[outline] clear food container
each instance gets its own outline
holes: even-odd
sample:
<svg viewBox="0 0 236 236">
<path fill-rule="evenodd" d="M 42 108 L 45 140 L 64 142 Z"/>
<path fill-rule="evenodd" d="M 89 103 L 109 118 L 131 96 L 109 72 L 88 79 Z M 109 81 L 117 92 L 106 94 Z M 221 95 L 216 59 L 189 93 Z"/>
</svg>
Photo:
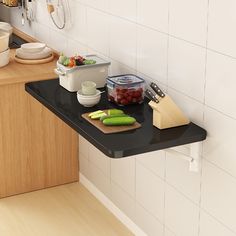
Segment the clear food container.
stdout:
<svg viewBox="0 0 236 236">
<path fill-rule="evenodd" d="M 121 75 L 110 77 L 107 80 L 107 84 L 108 100 L 117 104 L 121 106 L 132 104 L 142 103 L 144 98 L 145 82 L 142 78 L 136 76 L 131 74 L 127 74 L 125 75 Z"/>
</svg>

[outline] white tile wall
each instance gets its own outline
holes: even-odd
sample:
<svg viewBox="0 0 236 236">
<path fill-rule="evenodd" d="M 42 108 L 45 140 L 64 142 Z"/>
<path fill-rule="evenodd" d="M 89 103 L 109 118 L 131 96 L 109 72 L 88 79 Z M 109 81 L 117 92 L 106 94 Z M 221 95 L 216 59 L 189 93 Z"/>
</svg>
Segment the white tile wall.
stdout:
<svg viewBox="0 0 236 236">
<path fill-rule="evenodd" d="M 189 164 L 186 160 L 179 159 L 179 157 L 174 154 L 166 152 L 166 181 L 170 184 L 172 185 L 189 198 L 194 202 L 199 205 L 200 199 L 200 172 L 198 173 L 194 173 L 189 171 Z"/>
<path fill-rule="evenodd" d="M 136 165 L 136 201 L 162 222 L 164 222 L 164 181 L 158 177 L 156 176 L 142 165 L 137 162 Z"/>
<path fill-rule="evenodd" d="M 227 54 L 231 56 L 236 57 L 236 49 L 235 45 L 236 35 L 235 29 L 236 19 L 235 11 L 236 3 L 234 0 L 228 0 L 224 1 L 218 0 L 210 0 L 209 3 L 209 12 L 208 35 L 208 47 L 219 52 Z"/>
<path fill-rule="evenodd" d="M 230 230 L 217 221 L 212 217 L 203 211 L 201 211 L 200 226 L 200 236 L 211 236 L 209 235 L 216 236 L 235 236 L 236 234 L 234 233 Z"/>
<path fill-rule="evenodd" d="M 148 236 L 163 236 L 164 234 L 164 228 L 162 224 L 152 215 L 148 212 L 143 207 L 138 204 L 136 204 L 136 223 L 142 228 L 144 232 L 146 232 Z"/>
<path fill-rule="evenodd" d="M 129 74 L 136 74 L 136 70 L 133 69 L 115 60 L 111 59 L 110 58 L 111 63 L 110 68 L 109 75 L 114 75 Z"/>
<path fill-rule="evenodd" d="M 81 43 L 86 44 L 87 42 L 87 14 L 86 7 L 82 4 L 81 4 L 77 1 L 72 1 L 70 2 L 71 10 L 71 27 L 70 25 L 69 29 L 65 30 L 67 35 L 69 34 L 73 39 L 80 42 Z M 95 21 L 96 15 L 96 14 L 91 13 L 89 10 L 88 14 L 89 20 L 93 20 L 96 22 L 94 23 L 96 28 L 97 27 L 99 28 L 97 24 L 99 24 L 98 20 Z M 92 18 L 93 19 L 91 19 L 90 14 L 94 14 Z M 91 21 L 88 21 L 88 25 L 90 22 Z M 91 30 L 91 26 L 89 29 Z M 69 55 L 73 55 L 73 52 L 72 54 Z M 89 33 L 91 33 L 90 30 Z M 73 45 L 72 48 L 74 48 Z"/>
<path fill-rule="evenodd" d="M 127 193 L 132 197 L 135 197 L 135 159 L 133 158 L 123 158 L 121 159 L 111 159 L 111 180 L 121 187 Z"/>
<path fill-rule="evenodd" d="M 108 197 L 110 198 L 111 194 L 111 184 L 110 177 L 105 175 L 102 171 L 98 168 L 93 163 L 89 162 L 89 180 L 102 192 Z"/>
<path fill-rule="evenodd" d="M 133 197 L 132 197 L 119 186 L 115 183 L 112 180 L 111 185 L 111 198 L 112 200 L 115 204 L 120 209 L 132 220 L 135 221 L 136 217 L 135 216 L 135 202 Z"/>
<path fill-rule="evenodd" d="M 130 161 L 120 160 L 112 161 L 84 140 L 80 139 L 80 170 L 91 181 L 150 236 L 231 236 L 236 235 L 236 204 L 236 160 L 235 142 L 236 124 L 236 79 L 235 64 L 236 50 L 236 2 L 232 0 L 131 0 L 127 1 L 103 0 L 68 0 L 71 7 L 72 22 L 64 30 L 60 31 L 54 27 L 47 13 L 45 0 L 37 0 L 36 21 L 31 24 L 21 25 L 21 12 L 18 8 L 11 9 L 11 22 L 14 26 L 46 43 L 50 46 L 69 55 L 76 53 L 98 53 L 111 59 L 112 63 L 109 74 L 133 73 L 142 76 L 149 81 L 156 80 L 162 88 L 170 94 L 176 102 L 190 118 L 194 122 L 205 127 L 208 132 L 208 138 L 204 143 L 203 155 L 205 159 L 202 177 L 187 171 L 188 163 L 180 159 L 172 158 L 163 151 L 150 153 L 131 157 Z M 177 150 L 188 153 L 188 147 L 178 147 Z M 0 18 L 4 18 L 5 14 L 0 7 Z M 202 189 L 199 194 L 199 183 Z"/>
<path fill-rule="evenodd" d="M 59 31 L 57 30 L 51 29 L 49 32 L 49 39 L 48 44 L 51 48 L 52 47 L 58 51 L 65 52 L 67 49 L 68 43 L 67 39 L 65 35 L 61 35 Z"/>
<path fill-rule="evenodd" d="M 235 145 L 236 135 L 236 120 L 230 118 L 210 108 L 206 108 L 205 113 L 205 125 L 208 131 L 208 138 L 204 143 L 203 150 L 203 154 L 206 159 L 227 171 L 235 177 L 236 177 L 236 157 L 235 159 L 236 153 Z"/>
<path fill-rule="evenodd" d="M 93 9 L 88 9 L 87 12 L 87 20 L 88 40 L 88 46 L 93 49 L 103 54 L 108 55 L 109 53 L 109 23 L 107 14 L 104 13 Z"/>
<path fill-rule="evenodd" d="M 204 97 L 205 73 L 205 60 L 206 50 L 200 47 L 181 40 L 170 37 L 169 42 L 168 67 L 168 80 L 169 86 L 203 103 Z"/>
<path fill-rule="evenodd" d="M 208 50 L 207 61 L 207 65 L 206 72 L 207 70 L 206 81 L 206 92 L 205 96 L 206 100 L 205 99 L 206 104 L 232 117 L 236 119 L 236 106 L 232 105 L 232 103 L 235 99 L 235 86 L 234 86 L 236 74 L 236 59 L 231 58 Z"/>
<path fill-rule="evenodd" d="M 217 168 L 213 165 L 206 161 L 203 161 L 203 174 L 202 181 L 203 179 L 202 190 L 202 208 L 204 209 L 212 215 L 216 217 L 219 221 L 223 223 L 235 232 L 236 232 L 236 226 L 235 222 L 236 216 L 236 200 L 235 202 L 236 196 L 236 179 L 226 173 L 220 169 Z"/>
<path fill-rule="evenodd" d="M 99 9 L 103 11 L 108 11 L 109 7 L 109 0 L 79 0 L 79 2 L 80 2 L 91 7 L 91 8 L 95 8 Z M 72 1 L 74 0 L 70 0 Z"/>
<path fill-rule="evenodd" d="M 79 169 L 82 174 L 89 179 L 90 179 L 89 170 L 89 162 L 87 158 L 81 153 L 79 153 Z"/>
<path fill-rule="evenodd" d="M 175 236 L 175 234 L 169 230 L 170 229 L 165 228 L 165 234 L 163 235 L 168 236 Z"/>
<path fill-rule="evenodd" d="M 132 21 L 136 21 L 136 14 L 137 16 L 136 7 L 136 0 L 128 0 L 130 1 L 122 0 L 119 1 L 115 0 L 110 0 L 110 9 L 111 14 L 118 15 L 116 16 L 127 18 L 127 19 Z"/>
<path fill-rule="evenodd" d="M 68 56 L 70 56 L 74 54 L 75 52 L 80 55 L 86 55 L 87 53 L 87 47 L 82 44 L 79 42 L 72 39 L 68 39 L 67 49 L 66 49 L 64 54 Z"/>
<path fill-rule="evenodd" d="M 142 73 L 147 75 L 152 78 L 166 85 L 167 79 L 167 43 L 168 37 L 164 34 L 144 27 L 138 26 L 137 45 L 137 70 Z"/>
<path fill-rule="evenodd" d="M 89 144 L 85 138 L 83 138 L 80 134 L 79 137 L 79 151 L 87 160 L 89 156 Z"/>
<path fill-rule="evenodd" d="M 144 0 L 137 0 L 137 21 L 141 24 L 155 29 L 163 32 L 168 33 L 168 1 L 164 0 L 149 0 L 148 2 Z"/>
<path fill-rule="evenodd" d="M 135 160 L 151 171 L 158 176 L 163 179 L 165 178 L 165 152 L 163 151 L 154 151 L 156 152 L 151 152 L 143 154 L 137 155 Z"/>
<path fill-rule="evenodd" d="M 189 200 L 182 195 L 173 188 L 167 184 L 166 188 L 165 209 L 165 223 L 167 227 L 171 229 L 177 236 L 197 236 L 198 234 L 199 211 L 199 208 Z"/>
<path fill-rule="evenodd" d="M 136 67 L 136 28 L 137 28 L 135 24 L 116 17 L 111 17 L 110 30 L 110 56 L 116 60 L 130 67 L 135 69 Z"/>
<path fill-rule="evenodd" d="M 106 156 L 99 150 L 94 146 L 93 145 L 89 145 L 89 161 L 93 163 L 96 167 L 104 173 L 104 175 L 109 176 L 110 176 L 110 170 L 111 166 L 110 163 L 110 159 Z"/>
<path fill-rule="evenodd" d="M 49 28 L 47 26 L 37 23 L 36 24 L 37 30 L 35 32 L 35 37 L 40 41 L 45 42 L 43 41 L 49 42 Z"/>
<path fill-rule="evenodd" d="M 170 11 L 169 15 L 170 19 L 169 30 L 170 34 L 175 36 L 197 44 L 204 46 L 206 45 L 207 27 L 207 12 L 208 0 L 177 0 L 179 1 L 174 0 L 170 0 Z"/>
<path fill-rule="evenodd" d="M 168 91 L 168 93 L 175 102 L 184 113 L 185 114 L 190 118 L 190 120 L 197 124 L 201 126 L 203 125 L 204 106 L 202 103 L 201 103 L 171 88 L 169 88 Z"/>
</svg>

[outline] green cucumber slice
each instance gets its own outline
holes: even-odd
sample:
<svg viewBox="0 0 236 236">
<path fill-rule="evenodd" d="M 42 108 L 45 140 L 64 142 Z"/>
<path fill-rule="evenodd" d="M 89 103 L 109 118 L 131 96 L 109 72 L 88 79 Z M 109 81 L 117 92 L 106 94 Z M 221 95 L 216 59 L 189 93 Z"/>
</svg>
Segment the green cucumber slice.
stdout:
<svg viewBox="0 0 236 236">
<path fill-rule="evenodd" d="M 99 113 L 92 116 L 91 115 L 91 119 L 96 120 L 96 119 L 100 119 L 101 117 L 106 115 L 106 113 L 102 112 L 104 113 Z"/>
<path fill-rule="evenodd" d="M 91 113 L 87 116 L 91 117 L 95 115 L 100 113 L 104 113 L 105 112 L 101 110 L 97 110 L 97 111 Z"/>
</svg>

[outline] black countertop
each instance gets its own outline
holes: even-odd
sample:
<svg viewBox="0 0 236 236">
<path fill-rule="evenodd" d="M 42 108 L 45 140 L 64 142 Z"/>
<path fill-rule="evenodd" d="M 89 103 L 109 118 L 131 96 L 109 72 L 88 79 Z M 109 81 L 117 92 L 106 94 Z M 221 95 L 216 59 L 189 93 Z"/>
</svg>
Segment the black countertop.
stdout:
<svg viewBox="0 0 236 236">
<path fill-rule="evenodd" d="M 42 81 L 27 83 L 25 86 L 26 91 L 39 101 L 81 135 L 94 145 L 106 155 L 112 158 L 119 158 L 167 148 L 187 144 L 204 140 L 206 137 L 206 131 L 192 122 L 188 125 L 179 127 L 162 130 L 160 130 L 152 125 L 152 110 L 148 104 L 148 100 L 145 100 L 143 104 L 139 105 L 133 105 L 120 108 L 127 113 L 136 118 L 139 123 L 141 123 L 142 127 L 136 130 L 113 134 L 105 134 L 92 125 L 81 117 L 82 113 L 90 112 L 101 109 L 118 108 L 115 104 L 108 102 L 106 98 L 106 93 L 103 93 L 99 104 L 91 108 L 86 108 L 79 104 L 77 100 L 76 93 L 69 92 L 59 85 L 58 79 L 52 80 Z"/>
</svg>

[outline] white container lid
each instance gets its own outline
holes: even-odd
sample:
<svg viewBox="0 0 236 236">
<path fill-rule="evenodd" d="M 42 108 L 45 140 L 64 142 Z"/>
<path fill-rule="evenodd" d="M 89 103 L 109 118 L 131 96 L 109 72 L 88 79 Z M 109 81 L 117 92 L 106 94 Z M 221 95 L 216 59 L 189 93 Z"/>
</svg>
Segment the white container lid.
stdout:
<svg viewBox="0 0 236 236">
<path fill-rule="evenodd" d="M 82 57 L 86 57 L 84 58 L 90 60 L 95 60 L 96 62 L 95 64 L 85 65 L 78 66 L 72 67 L 68 67 L 63 65 L 57 61 L 57 66 L 59 69 L 65 73 L 70 73 L 76 70 L 81 69 L 81 70 L 86 68 L 99 66 L 110 65 L 111 63 L 100 57 L 96 55 L 87 55 Z"/>
</svg>

